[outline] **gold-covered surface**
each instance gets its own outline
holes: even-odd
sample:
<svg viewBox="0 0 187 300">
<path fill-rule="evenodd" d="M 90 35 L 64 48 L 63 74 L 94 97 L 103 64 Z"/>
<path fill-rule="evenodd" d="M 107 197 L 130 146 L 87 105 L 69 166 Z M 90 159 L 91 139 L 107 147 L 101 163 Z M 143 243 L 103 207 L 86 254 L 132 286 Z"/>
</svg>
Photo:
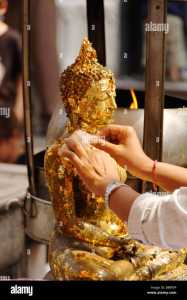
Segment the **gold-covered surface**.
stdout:
<svg viewBox="0 0 187 300">
<path fill-rule="evenodd" d="M 56 280 L 145 280 L 170 278 L 185 278 L 186 270 L 183 263 L 186 256 L 185 250 L 176 251 L 162 250 L 156 247 L 145 246 L 129 238 L 126 226 L 110 209 L 106 208 L 102 197 L 96 197 L 88 191 L 76 175 L 71 163 L 59 156 L 58 151 L 64 144 L 63 137 L 58 140 L 47 150 L 45 158 L 45 172 L 57 223 L 50 245 L 49 260 L 52 273 Z M 116 108 L 115 99 L 115 81 L 112 72 L 98 63 L 95 51 L 88 40 L 84 39 L 79 55 L 74 64 L 68 67 L 62 74 L 60 84 L 62 98 L 69 120 L 66 125 L 66 136 L 77 130 L 81 129 L 94 134 L 103 126 L 111 122 L 113 112 Z M 121 180 L 126 180 L 126 171 L 117 165 Z M 112 157 L 110 163 L 114 163 Z"/>
</svg>

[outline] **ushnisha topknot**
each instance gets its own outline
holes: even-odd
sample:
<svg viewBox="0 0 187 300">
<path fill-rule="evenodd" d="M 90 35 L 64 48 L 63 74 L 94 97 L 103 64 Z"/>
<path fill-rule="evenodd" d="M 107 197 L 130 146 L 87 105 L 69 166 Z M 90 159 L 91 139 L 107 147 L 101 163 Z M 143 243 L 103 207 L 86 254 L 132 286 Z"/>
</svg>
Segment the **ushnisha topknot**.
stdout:
<svg viewBox="0 0 187 300">
<path fill-rule="evenodd" d="M 109 80 L 110 91 L 109 92 L 115 95 L 115 80 L 112 72 L 100 64 L 98 63 L 96 51 L 92 46 L 88 39 L 89 38 L 84 38 L 80 50 L 79 54 L 75 61 L 72 65 L 68 66 L 66 70 L 61 74 L 60 81 L 60 85 L 61 97 L 68 115 L 71 119 L 71 114 L 76 112 L 79 102 L 82 99 L 86 92 L 93 83 L 105 79 Z"/>
</svg>

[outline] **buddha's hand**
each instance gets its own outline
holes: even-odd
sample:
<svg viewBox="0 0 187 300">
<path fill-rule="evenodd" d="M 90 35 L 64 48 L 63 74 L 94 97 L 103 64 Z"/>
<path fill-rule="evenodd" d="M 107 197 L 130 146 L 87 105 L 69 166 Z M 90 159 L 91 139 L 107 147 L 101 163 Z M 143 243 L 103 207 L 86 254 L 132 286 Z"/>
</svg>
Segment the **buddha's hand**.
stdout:
<svg viewBox="0 0 187 300">
<path fill-rule="evenodd" d="M 113 160 L 109 154 L 92 146 L 88 143 L 83 143 L 80 138 L 80 131 L 76 131 L 69 138 L 64 140 L 66 145 L 59 150 L 59 154 L 62 158 L 66 158 L 73 164 L 76 169 L 78 174 L 90 192 L 94 193 L 97 196 L 104 196 L 105 191 L 108 184 L 114 180 L 120 180 L 116 162 Z"/>
<path fill-rule="evenodd" d="M 97 148 L 105 151 L 111 155 L 122 167 L 126 166 L 126 167 L 130 173 L 140 178 L 145 179 L 147 178 L 147 173 L 152 169 L 153 163 L 151 159 L 145 154 L 143 150 L 134 128 L 129 126 L 109 125 L 100 131 L 99 135 L 103 139 L 94 139 L 91 143 Z"/>
</svg>

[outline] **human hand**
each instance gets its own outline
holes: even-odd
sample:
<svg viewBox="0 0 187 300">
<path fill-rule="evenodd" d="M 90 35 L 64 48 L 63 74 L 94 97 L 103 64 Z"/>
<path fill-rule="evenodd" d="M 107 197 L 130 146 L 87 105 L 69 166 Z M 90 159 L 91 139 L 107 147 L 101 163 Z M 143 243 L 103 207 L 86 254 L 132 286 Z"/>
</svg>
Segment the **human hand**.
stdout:
<svg viewBox="0 0 187 300">
<path fill-rule="evenodd" d="M 152 170 L 153 162 L 144 152 L 141 145 L 136 133 L 133 127 L 127 126 L 113 125 L 109 125 L 100 131 L 99 135 L 102 137 L 102 141 L 99 139 L 94 139 L 93 143 L 91 140 L 92 145 L 93 145 L 99 149 L 103 150 L 110 154 L 123 168 L 125 165 L 131 174 L 145 180 L 148 179 L 148 174 Z"/>
<path fill-rule="evenodd" d="M 74 132 L 72 136 L 64 140 L 66 144 L 65 144 L 59 152 L 59 156 L 68 158 L 71 163 L 73 164 L 76 169 L 78 174 L 88 189 L 97 196 L 104 196 L 107 185 L 114 180 L 120 181 L 120 178 L 118 172 L 116 163 L 109 154 L 92 146 L 88 143 L 84 143 L 84 137 L 87 141 L 91 136 L 79 130 L 79 131 Z"/>
</svg>

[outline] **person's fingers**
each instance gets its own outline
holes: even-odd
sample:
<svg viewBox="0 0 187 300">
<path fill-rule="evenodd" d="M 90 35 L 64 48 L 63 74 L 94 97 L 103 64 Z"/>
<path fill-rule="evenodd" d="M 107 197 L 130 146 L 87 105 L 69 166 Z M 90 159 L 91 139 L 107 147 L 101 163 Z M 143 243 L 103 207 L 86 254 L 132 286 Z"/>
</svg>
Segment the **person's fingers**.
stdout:
<svg viewBox="0 0 187 300">
<path fill-rule="evenodd" d="M 75 153 L 76 153 L 76 155 L 80 158 L 87 157 L 87 152 L 85 148 L 81 143 L 81 142 L 75 139 L 70 137 L 70 138 L 65 139 L 65 142 L 69 149 Z"/>
<path fill-rule="evenodd" d="M 107 141 L 101 141 L 103 142 L 98 141 L 97 143 L 94 143 L 94 146 L 99 149 L 104 151 L 111 155 L 113 158 L 117 158 L 116 157 L 118 154 L 118 146 L 111 143 Z"/>
<path fill-rule="evenodd" d="M 119 131 L 124 130 L 124 128 L 127 126 L 123 126 L 114 124 L 110 124 L 103 128 L 99 131 L 99 135 L 103 135 L 102 134 L 105 136 L 112 134 L 116 134 L 117 135 Z"/>
<path fill-rule="evenodd" d="M 106 155 L 110 156 L 107 153 L 94 147 L 90 152 L 88 158 L 88 162 L 92 164 L 92 166 L 96 172 L 97 174 L 101 175 L 105 174 L 105 170 L 104 165 L 105 165 Z"/>
<path fill-rule="evenodd" d="M 67 148 L 63 148 L 65 149 L 62 149 L 60 153 L 61 157 L 66 158 L 68 158 L 73 165 L 78 169 L 80 169 L 82 166 L 82 162 L 80 158 L 73 152 Z"/>
<path fill-rule="evenodd" d="M 62 144 L 64 145 L 58 149 L 58 155 L 60 156 L 64 154 L 62 153 L 66 150 L 68 150 L 68 146 L 66 144 Z"/>
<path fill-rule="evenodd" d="M 93 167 L 100 176 L 104 176 L 113 177 L 117 179 L 119 178 L 118 174 L 115 160 L 106 152 L 99 149 L 98 149 L 95 151 Z"/>
<path fill-rule="evenodd" d="M 126 138 L 128 131 L 128 126 L 112 125 L 108 125 L 108 126 L 104 128 L 99 132 L 99 136 L 102 138 L 114 143 L 120 143 Z"/>
<path fill-rule="evenodd" d="M 69 160 L 73 165 L 76 169 L 78 174 L 81 178 L 84 181 L 89 180 L 93 177 L 95 176 L 94 171 L 94 169 L 90 163 L 86 160 L 81 159 L 73 152 L 67 148 L 63 148 L 65 149 L 61 150 L 61 156 L 69 159 Z"/>
</svg>

